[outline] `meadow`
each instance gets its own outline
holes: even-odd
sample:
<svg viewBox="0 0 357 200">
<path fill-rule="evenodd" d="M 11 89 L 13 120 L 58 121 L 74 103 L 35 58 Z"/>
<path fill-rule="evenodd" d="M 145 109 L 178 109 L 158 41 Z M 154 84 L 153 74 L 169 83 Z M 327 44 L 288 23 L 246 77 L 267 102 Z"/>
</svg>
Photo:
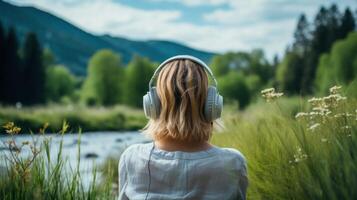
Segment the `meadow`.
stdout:
<svg viewBox="0 0 357 200">
<path fill-rule="evenodd" d="M 307 101 L 298 98 L 294 100 L 290 99 L 272 100 L 266 104 L 250 107 L 243 113 L 229 113 L 225 120 L 227 129 L 221 134 L 216 134 L 213 138 L 213 143 L 222 146 L 238 148 L 245 156 L 248 161 L 248 169 L 250 184 L 248 192 L 248 199 L 355 199 L 357 195 L 355 188 L 357 184 L 357 140 L 356 136 L 357 130 L 357 102 L 355 98 L 349 99 L 339 93 L 339 88 L 333 87 L 329 96 L 318 98 L 311 98 Z"/>
<path fill-rule="evenodd" d="M 357 192 L 354 188 L 357 184 L 357 99 L 345 97 L 338 86 L 330 89 L 330 95 L 321 98 L 315 97 L 306 98 L 296 97 L 284 98 L 273 89 L 265 90 L 262 94 L 264 98 L 240 112 L 235 111 L 235 105 L 226 105 L 223 120 L 225 128 L 213 135 L 212 143 L 218 146 L 237 148 L 243 153 L 248 161 L 248 170 L 249 180 L 248 199 L 353 199 L 357 198 Z M 79 171 L 75 169 L 63 172 L 66 159 L 61 156 L 61 151 L 56 155 L 49 155 L 50 139 L 46 139 L 40 144 L 33 143 L 17 144 L 13 142 L 7 142 L 12 153 L 10 157 L 2 157 L 2 162 L 6 162 L 6 173 L 1 174 L 0 191 L 0 199 L 114 199 L 117 193 L 118 159 L 109 156 L 105 164 L 93 170 L 94 177 L 89 187 L 85 187 Z M 15 137 L 21 129 L 12 123 L 7 123 L 4 127 L 11 136 Z M 23 148 L 30 148 L 31 152 L 28 158 L 20 158 L 16 156 Z M 57 134 L 65 134 L 69 129 L 68 124 L 63 123 L 61 129 Z M 45 136 L 47 124 L 39 130 L 41 134 Z M 56 157 L 55 161 L 51 161 L 50 157 Z M 101 178 L 97 178 L 96 174 L 102 174 Z M 78 157 L 78 164 L 82 161 Z"/>
<path fill-rule="evenodd" d="M 76 104 L 63 105 L 57 104 L 48 104 L 50 105 L 26 107 L 6 106 L 0 106 L 0 123 L 3 124 L 9 121 L 13 122 L 18 126 L 24 128 L 22 132 L 29 133 L 30 130 L 38 130 L 45 122 L 50 124 L 46 132 L 54 132 L 61 129 L 63 121 L 66 120 L 73 128 L 77 128 L 80 126 L 84 132 L 93 131 L 100 131 L 105 130 L 109 131 L 120 130 L 136 130 L 142 127 L 142 126 L 147 121 L 141 109 L 133 108 L 121 105 L 107 107 L 99 106 L 90 107 Z"/>
</svg>

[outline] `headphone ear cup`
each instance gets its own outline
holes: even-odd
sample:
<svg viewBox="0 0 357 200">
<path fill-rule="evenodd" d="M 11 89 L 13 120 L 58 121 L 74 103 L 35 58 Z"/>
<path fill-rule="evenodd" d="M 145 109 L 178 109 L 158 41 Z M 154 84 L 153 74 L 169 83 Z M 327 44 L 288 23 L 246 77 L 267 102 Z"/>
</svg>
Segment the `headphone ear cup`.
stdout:
<svg viewBox="0 0 357 200">
<path fill-rule="evenodd" d="M 151 115 L 150 110 L 150 95 L 148 91 L 147 94 L 146 93 L 143 97 L 143 107 L 145 115 L 148 118 L 150 118 Z"/>
<path fill-rule="evenodd" d="M 207 98 L 206 98 L 204 114 L 207 121 L 212 121 L 221 117 L 221 114 L 223 106 L 223 98 L 222 96 L 218 94 L 216 87 L 212 86 L 209 86 L 208 89 Z"/>
<path fill-rule="evenodd" d="M 218 94 L 218 91 L 216 94 L 216 98 L 213 114 L 213 118 L 216 119 L 220 118 L 221 116 L 221 115 L 223 108 L 223 98 L 222 96 Z"/>
<path fill-rule="evenodd" d="M 150 90 L 143 98 L 143 104 L 144 112 L 147 118 L 150 118 L 155 119 L 159 117 L 161 105 L 159 98 L 157 94 L 156 87 L 154 87 L 150 89 Z"/>
<path fill-rule="evenodd" d="M 154 88 L 151 88 L 151 93 L 150 91 L 152 103 L 152 111 L 153 115 L 152 116 L 153 119 L 157 119 L 159 117 L 161 108 L 161 103 L 157 93 L 156 87 L 152 87 Z"/>
</svg>

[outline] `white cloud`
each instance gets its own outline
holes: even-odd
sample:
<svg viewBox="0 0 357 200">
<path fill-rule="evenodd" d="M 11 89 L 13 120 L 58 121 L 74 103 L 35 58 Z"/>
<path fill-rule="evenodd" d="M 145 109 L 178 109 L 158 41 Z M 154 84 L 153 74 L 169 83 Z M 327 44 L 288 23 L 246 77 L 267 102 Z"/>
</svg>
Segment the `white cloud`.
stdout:
<svg viewBox="0 0 357 200">
<path fill-rule="evenodd" d="M 215 6 L 225 4 L 230 2 L 230 0 L 151 0 L 149 1 L 158 2 L 167 2 L 171 3 L 173 2 L 178 3 L 182 3 L 184 5 L 192 7 L 204 5 L 208 5 Z"/>
<path fill-rule="evenodd" d="M 270 58 L 276 53 L 282 54 L 286 46 L 292 39 L 294 30 L 298 16 L 301 12 L 305 12 L 310 16 L 314 15 L 318 8 L 321 2 L 332 2 L 329 0 L 321 0 L 317 3 L 309 0 L 296 1 L 282 0 L 277 1 L 259 0 L 252 0 L 248 1 L 236 0 L 149 0 L 162 2 L 167 1 L 179 2 L 193 9 L 197 6 L 209 4 L 213 6 L 227 4 L 231 7 L 228 10 L 218 9 L 211 13 L 204 14 L 202 18 L 209 23 L 199 25 L 180 20 L 183 15 L 182 11 L 178 10 L 146 10 L 132 7 L 110 0 L 85 0 L 81 1 L 71 0 L 38 0 L 34 1 L 28 0 L 7 0 L 22 5 L 26 5 L 30 4 L 60 16 L 83 29 L 98 34 L 108 33 L 115 36 L 123 36 L 132 39 L 161 39 L 177 41 L 188 45 L 192 47 L 210 51 L 223 52 L 231 50 L 250 50 L 253 48 L 263 48 L 267 53 Z"/>
</svg>

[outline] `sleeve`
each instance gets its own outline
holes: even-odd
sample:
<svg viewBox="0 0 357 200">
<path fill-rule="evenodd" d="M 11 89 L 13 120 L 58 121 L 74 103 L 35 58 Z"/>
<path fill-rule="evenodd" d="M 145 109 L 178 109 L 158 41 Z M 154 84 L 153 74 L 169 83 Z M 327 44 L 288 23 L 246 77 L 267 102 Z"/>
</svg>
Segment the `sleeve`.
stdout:
<svg viewBox="0 0 357 200">
<path fill-rule="evenodd" d="M 118 186 L 119 191 L 118 200 L 129 200 L 127 196 L 125 194 L 125 190 L 127 183 L 127 178 L 126 161 L 126 156 L 124 151 L 120 157 L 120 158 L 118 166 L 118 174 L 119 188 Z"/>
<path fill-rule="evenodd" d="M 249 182 L 248 179 L 247 169 L 247 165 L 245 159 L 243 159 L 243 164 L 242 162 L 241 169 L 239 171 L 239 181 L 238 183 L 239 189 L 238 193 L 240 198 L 238 199 L 245 200 L 246 198 L 246 193 Z"/>
</svg>

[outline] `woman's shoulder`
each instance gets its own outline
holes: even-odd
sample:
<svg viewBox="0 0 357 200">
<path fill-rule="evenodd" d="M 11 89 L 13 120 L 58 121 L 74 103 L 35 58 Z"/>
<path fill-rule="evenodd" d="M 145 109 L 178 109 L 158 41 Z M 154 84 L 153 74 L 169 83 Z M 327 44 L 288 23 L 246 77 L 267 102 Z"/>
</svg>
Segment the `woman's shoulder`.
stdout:
<svg viewBox="0 0 357 200">
<path fill-rule="evenodd" d="M 224 147 L 219 147 L 221 152 L 225 155 L 224 158 L 228 160 L 232 160 L 236 162 L 238 165 L 243 166 L 241 165 L 246 165 L 246 161 L 247 163 L 245 156 L 238 150 L 234 148 Z"/>
<path fill-rule="evenodd" d="M 129 156 L 133 155 L 144 152 L 145 151 L 150 147 L 150 143 L 134 143 L 136 144 L 131 144 L 125 148 L 121 155 L 121 158 L 127 157 L 131 157 Z"/>
</svg>

